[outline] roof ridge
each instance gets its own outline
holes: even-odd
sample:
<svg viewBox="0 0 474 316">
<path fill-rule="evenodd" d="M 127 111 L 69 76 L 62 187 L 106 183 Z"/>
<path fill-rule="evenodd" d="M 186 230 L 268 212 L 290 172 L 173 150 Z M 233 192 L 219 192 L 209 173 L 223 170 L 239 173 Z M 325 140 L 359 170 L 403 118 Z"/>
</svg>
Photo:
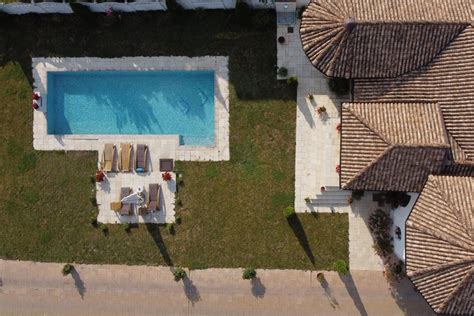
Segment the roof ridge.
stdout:
<svg viewBox="0 0 474 316">
<path fill-rule="evenodd" d="M 468 258 L 464 258 L 453 261 L 440 265 L 436 265 L 428 266 L 428 267 L 413 271 L 407 272 L 407 276 L 412 277 L 416 277 L 424 274 L 431 273 L 438 271 L 443 270 L 447 268 L 452 267 L 463 265 L 473 262 L 474 264 L 474 254 Z"/>
<path fill-rule="evenodd" d="M 455 216 L 462 225 L 460 226 L 463 228 L 467 228 L 468 226 L 466 222 L 467 218 L 466 220 L 465 218 L 458 216 L 462 214 L 462 210 L 458 209 L 458 208 L 455 203 L 451 200 L 446 192 L 448 190 L 440 190 L 439 184 L 443 185 L 440 182 L 441 177 L 433 177 L 433 183 L 435 187 L 439 194 L 450 208 L 455 211 L 454 212 L 454 218 Z M 470 232 L 469 231 L 465 231 L 465 232 L 468 237 L 472 237 Z M 474 252 L 474 244 L 470 247 L 470 251 Z M 449 182 L 447 185 L 450 186 Z"/>
<path fill-rule="evenodd" d="M 390 146 L 394 144 L 383 135 L 375 128 L 364 118 L 353 110 L 350 105 L 351 104 L 356 104 L 352 102 L 350 103 L 343 103 L 342 106 L 344 107 L 358 120 L 371 131 L 375 134 L 383 141 Z"/>
<path fill-rule="evenodd" d="M 439 310 L 443 312 L 445 311 L 447 306 L 449 302 L 453 301 L 457 296 L 458 295 L 460 290 L 464 288 L 471 280 L 471 278 L 474 273 L 474 267 L 472 267 L 469 272 L 465 275 L 461 282 L 458 283 L 446 297 L 439 307 Z"/>
</svg>

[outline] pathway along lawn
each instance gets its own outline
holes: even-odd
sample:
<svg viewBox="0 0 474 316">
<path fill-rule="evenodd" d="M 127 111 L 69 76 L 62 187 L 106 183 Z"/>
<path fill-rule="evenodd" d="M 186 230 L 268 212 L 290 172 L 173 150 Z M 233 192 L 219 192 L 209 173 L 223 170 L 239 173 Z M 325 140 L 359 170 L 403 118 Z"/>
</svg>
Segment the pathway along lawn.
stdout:
<svg viewBox="0 0 474 316">
<path fill-rule="evenodd" d="M 332 268 L 333 262 L 339 259 L 348 260 L 348 217 L 340 214 L 302 215 L 290 223 L 283 217 L 282 208 L 294 204 L 295 92 L 284 83 L 275 81 L 276 48 L 274 11 L 254 11 L 250 17 L 240 19 L 231 11 L 214 11 L 210 10 L 175 14 L 161 12 L 107 16 L 89 14 L 59 15 L 0 16 L 0 189 L 0 258 L 10 259 L 96 263 L 151 264 L 155 265 L 172 264 L 195 268 L 216 267 L 239 267 L 315 269 Z M 121 225 L 110 225 L 107 237 L 88 223 L 96 212 L 89 199 L 93 196 L 91 178 L 95 170 L 97 153 L 93 152 L 40 152 L 32 150 L 31 69 L 31 56 L 107 56 L 185 55 L 189 56 L 224 55 L 230 56 L 231 162 L 178 163 L 177 167 L 184 173 L 179 195 L 183 207 L 177 212 L 183 223 L 175 227 L 175 235 L 170 235 L 165 228 L 154 225 L 141 225 L 127 233 Z"/>
</svg>

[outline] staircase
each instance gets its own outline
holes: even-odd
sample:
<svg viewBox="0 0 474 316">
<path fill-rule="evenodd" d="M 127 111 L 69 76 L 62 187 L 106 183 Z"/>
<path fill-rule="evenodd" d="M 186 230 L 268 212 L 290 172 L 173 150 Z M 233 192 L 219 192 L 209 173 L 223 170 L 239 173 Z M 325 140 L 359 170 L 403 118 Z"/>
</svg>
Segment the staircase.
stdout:
<svg viewBox="0 0 474 316">
<path fill-rule="evenodd" d="M 348 199 L 352 193 L 351 191 L 343 190 L 339 189 L 339 187 L 335 186 L 326 186 L 326 190 L 317 194 L 315 199 L 311 199 L 310 204 L 314 206 L 323 206 L 348 205 Z"/>
</svg>

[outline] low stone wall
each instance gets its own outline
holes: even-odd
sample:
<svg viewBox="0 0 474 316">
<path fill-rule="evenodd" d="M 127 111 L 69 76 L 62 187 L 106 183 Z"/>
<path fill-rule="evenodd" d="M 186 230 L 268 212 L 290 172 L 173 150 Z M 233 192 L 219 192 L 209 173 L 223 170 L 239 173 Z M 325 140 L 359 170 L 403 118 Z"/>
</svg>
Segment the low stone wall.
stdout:
<svg viewBox="0 0 474 316">
<path fill-rule="evenodd" d="M 6 4 L 0 3 L 0 11 L 10 14 L 19 14 L 38 13 L 42 14 L 47 13 L 54 13 L 69 14 L 73 13 L 70 5 L 66 3 L 49 2 L 33 3 L 21 3 L 10 3 Z"/>
</svg>

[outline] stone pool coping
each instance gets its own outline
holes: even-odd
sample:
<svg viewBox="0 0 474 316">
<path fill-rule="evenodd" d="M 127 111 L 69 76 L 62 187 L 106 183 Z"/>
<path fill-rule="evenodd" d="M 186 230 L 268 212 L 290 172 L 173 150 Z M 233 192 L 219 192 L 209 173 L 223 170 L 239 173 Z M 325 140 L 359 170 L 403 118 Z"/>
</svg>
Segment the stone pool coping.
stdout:
<svg viewBox="0 0 474 316">
<path fill-rule="evenodd" d="M 125 141 L 142 142 L 151 144 L 156 143 L 167 143 L 166 156 L 158 158 L 172 158 L 185 161 L 229 160 L 229 93 L 228 82 L 229 78 L 228 65 L 228 57 L 219 56 L 186 57 L 176 56 L 164 56 L 160 57 L 132 57 L 110 58 L 86 57 L 71 58 L 49 57 L 38 57 L 32 58 L 33 77 L 35 91 L 41 92 L 43 106 L 41 111 L 34 111 L 33 128 L 33 145 L 35 150 L 101 150 L 104 142 L 120 143 Z M 168 70 L 209 70 L 215 72 L 215 144 L 211 147 L 183 145 L 179 145 L 179 135 L 47 135 L 47 73 L 58 71 L 96 71 L 100 70 L 128 70 L 145 71 Z"/>
</svg>

